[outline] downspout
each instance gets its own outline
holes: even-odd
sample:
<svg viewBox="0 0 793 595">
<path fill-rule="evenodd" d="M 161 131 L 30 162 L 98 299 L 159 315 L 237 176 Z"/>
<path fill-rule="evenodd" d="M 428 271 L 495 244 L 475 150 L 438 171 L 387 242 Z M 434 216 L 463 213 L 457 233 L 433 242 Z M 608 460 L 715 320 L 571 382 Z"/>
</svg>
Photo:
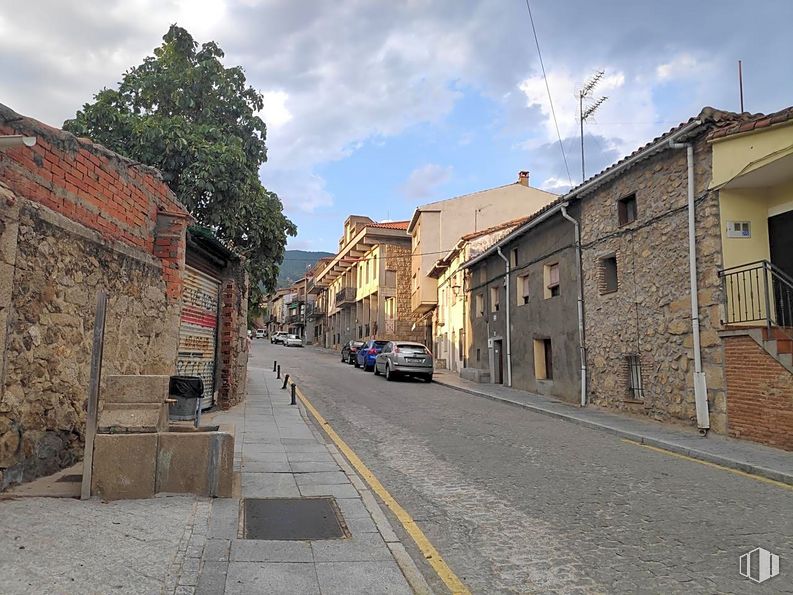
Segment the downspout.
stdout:
<svg viewBox="0 0 793 595">
<path fill-rule="evenodd" d="M 702 435 L 706 435 L 710 427 L 707 394 L 706 376 L 702 370 L 700 335 L 696 251 L 696 241 L 694 187 L 694 152 L 692 143 L 678 143 L 670 138 L 669 147 L 673 149 L 687 149 L 688 189 L 688 225 L 691 313 L 694 357 L 694 393 L 698 427 Z"/>
<path fill-rule="evenodd" d="M 576 266 L 578 273 L 578 294 L 577 301 L 578 321 L 581 383 L 580 398 L 580 406 L 584 408 L 587 404 L 587 372 L 585 340 L 583 278 L 580 227 L 578 221 L 567 213 L 566 207 L 568 206 L 567 203 L 561 205 L 561 213 L 564 218 L 571 222 L 574 226 L 576 254 Z"/>
<path fill-rule="evenodd" d="M 506 272 L 505 276 L 506 280 L 506 295 L 505 299 L 506 303 L 506 349 L 507 371 L 507 379 L 506 386 L 511 387 L 512 385 L 512 371 L 511 348 L 511 330 L 510 301 L 511 297 L 510 290 L 510 264 L 508 259 L 503 254 L 500 246 L 497 246 L 497 252 L 500 258 L 504 260 L 506 268 Z"/>
</svg>

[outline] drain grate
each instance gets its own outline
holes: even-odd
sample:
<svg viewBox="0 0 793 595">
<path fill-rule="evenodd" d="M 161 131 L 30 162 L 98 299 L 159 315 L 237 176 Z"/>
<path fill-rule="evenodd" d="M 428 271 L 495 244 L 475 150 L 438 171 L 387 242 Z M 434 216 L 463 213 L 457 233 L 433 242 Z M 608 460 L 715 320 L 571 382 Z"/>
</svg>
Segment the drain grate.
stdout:
<svg viewBox="0 0 793 595">
<path fill-rule="evenodd" d="M 262 499 L 248 498 L 243 500 L 243 535 L 244 539 L 263 540 L 313 540 L 336 539 L 350 537 L 336 503 L 332 497 L 313 497 L 311 498 L 270 498 Z"/>
</svg>

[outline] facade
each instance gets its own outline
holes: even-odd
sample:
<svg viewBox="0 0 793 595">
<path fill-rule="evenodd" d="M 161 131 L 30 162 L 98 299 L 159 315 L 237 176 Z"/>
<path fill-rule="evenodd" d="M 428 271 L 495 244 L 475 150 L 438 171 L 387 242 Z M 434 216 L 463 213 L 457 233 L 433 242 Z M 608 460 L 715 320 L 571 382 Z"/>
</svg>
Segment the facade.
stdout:
<svg viewBox="0 0 793 595">
<path fill-rule="evenodd" d="M 407 230 L 411 237 L 411 311 L 418 316 L 423 332 L 422 340 L 430 344 L 433 334 L 430 316 L 438 301 L 438 280 L 429 275 L 440 254 L 445 254 L 455 246 L 462 236 L 530 214 L 555 199 L 556 195 L 529 186 L 529 173 L 524 171 L 519 173 L 519 179 L 515 183 L 423 205 L 416 209 L 409 223 Z"/>
<path fill-rule="evenodd" d="M 580 285 L 576 255 L 576 237 L 574 225 L 563 217 L 562 209 L 576 219 L 579 215 L 579 205 L 557 201 L 533 215 L 505 237 L 463 265 L 468 274 L 467 293 L 471 305 L 468 316 L 472 339 L 467 358 L 468 366 L 463 375 L 480 381 L 487 380 L 535 393 L 549 395 L 577 404 L 580 398 L 580 353 L 581 341 L 577 308 Z M 509 260 L 509 273 L 504 259 Z"/>
<path fill-rule="evenodd" d="M 323 347 L 339 349 L 349 340 L 374 338 L 388 340 L 392 339 L 419 340 L 421 335 L 414 330 L 415 319 L 410 310 L 410 237 L 406 231 L 408 222 L 377 223 L 366 216 L 350 216 L 345 222 L 344 233 L 340 240 L 338 253 L 322 270 L 316 273 L 311 291 L 318 293 L 317 302 L 326 308 L 324 330 L 321 339 Z"/>
<path fill-rule="evenodd" d="M 447 254 L 437 260 L 428 275 L 437 280 L 437 304 L 432 317 L 434 359 L 435 365 L 458 373 L 465 367 L 470 346 L 470 327 L 466 314 L 465 271 L 461 268 L 465 262 L 477 255 L 508 234 L 517 226 L 526 221 L 524 217 L 463 236 Z"/>
<path fill-rule="evenodd" d="M 291 301 L 291 289 L 287 288 L 283 288 L 277 290 L 268 296 L 267 306 L 268 312 L 268 320 L 267 329 L 269 336 L 278 331 L 288 331 L 287 300 Z"/>
</svg>

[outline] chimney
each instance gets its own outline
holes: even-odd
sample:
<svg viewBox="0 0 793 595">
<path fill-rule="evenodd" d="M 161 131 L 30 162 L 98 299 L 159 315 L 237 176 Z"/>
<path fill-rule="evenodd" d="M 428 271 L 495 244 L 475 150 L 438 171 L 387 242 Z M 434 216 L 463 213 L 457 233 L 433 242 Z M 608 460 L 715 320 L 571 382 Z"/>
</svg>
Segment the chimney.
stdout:
<svg viewBox="0 0 793 595">
<path fill-rule="evenodd" d="M 518 173 L 518 183 L 524 186 L 528 187 L 529 185 L 529 171 L 521 171 L 519 172 Z"/>
</svg>

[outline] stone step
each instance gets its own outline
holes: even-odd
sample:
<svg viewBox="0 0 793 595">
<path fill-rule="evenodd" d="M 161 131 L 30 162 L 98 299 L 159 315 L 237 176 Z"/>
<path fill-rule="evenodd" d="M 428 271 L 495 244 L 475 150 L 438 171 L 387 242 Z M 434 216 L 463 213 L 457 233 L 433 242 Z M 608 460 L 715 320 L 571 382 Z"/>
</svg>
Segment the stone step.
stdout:
<svg viewBox="0 0 793 595">
<path fill-rule="evenodd" d="M 106 403 L 99 414 L 97 432 L 105 434 L 128 433 L 150 433 L 168 430 L 168 409 L 165 404 L 151 403 Z"/>
<path fill-rule="evenodd" d="M 102 397 L 105 403 L 151 403 L 162 404 L 168 396 L 170 376 L 164 375 L 112 375 L 106 377 L 102 393 Z"/>
</svg>

